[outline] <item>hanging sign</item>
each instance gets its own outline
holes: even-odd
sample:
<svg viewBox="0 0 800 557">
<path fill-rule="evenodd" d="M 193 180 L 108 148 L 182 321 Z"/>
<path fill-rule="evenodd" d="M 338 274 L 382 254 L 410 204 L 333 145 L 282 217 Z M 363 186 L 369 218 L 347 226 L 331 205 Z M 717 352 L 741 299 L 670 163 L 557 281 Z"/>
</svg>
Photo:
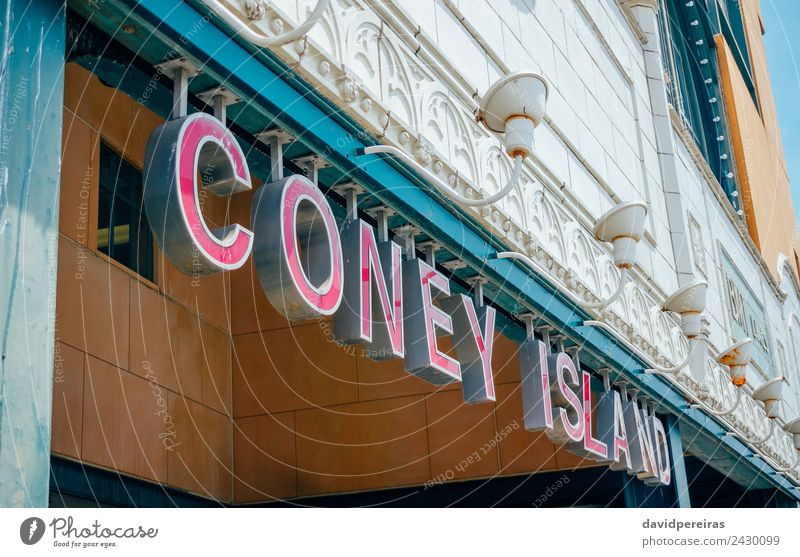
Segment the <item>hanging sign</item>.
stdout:
<svg viewBox="0 0 800 557">
<path fill-rule="evenodd" d="M 528 340 L 521 345 L 521 383 L 525 428 L 530 431 L 543 432 L 556 444 L 565 444 L 570 451 L 584 458 L 607 464 L 612 470 L 624 470 L 649 484 L 669 485 L 671 478 L 668 447 L 664 427 L 660 419 L 643 411 L 636 402 L 627 400 L 616 390 L 607 390 L 593 403 L 590 374 L 578 368 L 572 358 L 564 352 L 551 354 L 546 344 L 538 340 Z"/>
<path fill-rule="evenodd" d="M 201 184 L 214 195 L 231 195 L 253 187 L 245 158 L 233 135 L 215 117 L 199 113 L 162 124 L 150 137 L 146 153 L 144 202 L 153 232 L 167 258 L 184 273 L 205 275 L 243 267 L 251 253 L 263 290 L 274 307 L 292 322 L 322 316 L 333 316 L 335 338 L 340 342 L 364 344 L 365 354 L 376 360 L 403 358 L 406 371 L 437 385 L 461 382 L 465 403 L 495 401 L 491 362 L 495 325 L 495 310 L 461 294 L 451 294 L 449 280 L 426 262 L 413 256 L 403 259 L 400 246 L 389 240 L 377 241 L 375 228 L 359 218 L 346 219 L 340 231 L 328 201 L 313 182 L 297 174 L 261 187 L 254 196 L 250 229 L 237 224 L 211 231 L 202 215 L 198 188 Z M 441 335 L 452 335 L 454 355 L 447 354 L 439 345 Z"/>
<path fill-rule="evenodd" d="M 364 345 L 365 354 L 376 360 L 403 358 L 406 371 L 438 386 L 460 381 L 465 403 L 495 401 L 492 364 L 496 310 L 462 294 L 452 294 L 448 279 L 428 263 L 402 251 L 400 246 L 387 238 L 379 239 L 370 223 L 350 217 L 339 227 L 325 195 L 308 179 L 296 174 L 261 187 L 254 195 L 249 229 L 237 224 L 214 230 L 209 229 L 201 213 L 199 184 L 215 195 L 230 195 L 253 188 L 245 157 L 233 135 L 214 117 L 199 113 L 164 123 L 149 138 L 145 163 L 145 208 L 154 233 L 166 257 L 185 274 L 208 274 L 240 268 L 252 254 L 262 288 L 272 305 L 290 321 L 332 315 L 334 336 L 339 342 Z M 607 391 L 593 404 L 589 373 L 579 369 L 566 353 L 550 354 L 544 342 L 529 340 L 521 346 L 521 382 L 526 430 L 545 432 L 554 443 L 564 444 L 576 454 L 636 475 L 648 483 L 670 484 L 670 466 L 663 423 L 614 391 Z M 438 345 L 441 335 L 451 335 L 454 351 L 449 354 Z"/>
</svg>

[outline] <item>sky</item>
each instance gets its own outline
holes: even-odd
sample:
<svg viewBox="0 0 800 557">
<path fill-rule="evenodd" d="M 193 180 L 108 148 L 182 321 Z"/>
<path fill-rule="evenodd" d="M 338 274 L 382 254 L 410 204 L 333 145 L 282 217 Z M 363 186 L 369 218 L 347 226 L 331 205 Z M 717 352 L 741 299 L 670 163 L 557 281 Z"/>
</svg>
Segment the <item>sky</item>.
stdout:
<svg viewBox="0 0 800 557">
<path fill-rule="evenodd" d="M 800 102 L 800 26 L 800 0 L 760 0 L 765 33 L 764 40 L 773 89 L 792 191 L 795 216 L 800 224 Z"/>
</svg>

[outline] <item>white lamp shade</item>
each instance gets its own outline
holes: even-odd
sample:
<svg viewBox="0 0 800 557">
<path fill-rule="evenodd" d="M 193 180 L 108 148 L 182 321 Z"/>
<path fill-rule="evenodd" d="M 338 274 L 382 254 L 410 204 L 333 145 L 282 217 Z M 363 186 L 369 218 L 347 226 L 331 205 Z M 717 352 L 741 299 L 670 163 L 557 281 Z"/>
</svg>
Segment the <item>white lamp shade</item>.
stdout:
<svg viewBox="0 0 800 557">
<path fill-rule="evenodd" d="M 506 122 L 511 118 L 517 116 L 524 116 L 530 118 L 535 125 L 539 124 L 544 115 L 548 93 L 548 86 L 543 77 L 531 71 L 517 71 L 502 77 L 489 88 L 484 96 L 479 108 L 478 119 L 483 122 L 490 130 L 500 133 L 506 133 Z"/>
</svg>

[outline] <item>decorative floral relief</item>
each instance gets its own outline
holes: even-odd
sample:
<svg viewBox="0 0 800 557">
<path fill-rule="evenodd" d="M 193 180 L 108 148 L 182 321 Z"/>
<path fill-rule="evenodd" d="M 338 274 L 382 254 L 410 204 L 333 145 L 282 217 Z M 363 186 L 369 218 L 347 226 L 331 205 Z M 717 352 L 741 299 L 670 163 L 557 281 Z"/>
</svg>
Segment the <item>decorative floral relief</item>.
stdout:
<svg viewBox="0 0 800 557">
<path fill-rule="evenodd" d="M 380 22 L 374 14 L 362 12 L 349 20 L 345 35 L 346 39 L 345 46 L 344 64 L 351 75 L 347 82 L 358 82 L 359 86 L 358 91 L 351 87 L 345 90 L 344 98 L 349 102 L 357 100 L 359 91 L 364 88 L 373 93 L 379 93 L 381 85 L 381 80 L 379 68 L 378 42 L 380 35 Z"/>
</svg>

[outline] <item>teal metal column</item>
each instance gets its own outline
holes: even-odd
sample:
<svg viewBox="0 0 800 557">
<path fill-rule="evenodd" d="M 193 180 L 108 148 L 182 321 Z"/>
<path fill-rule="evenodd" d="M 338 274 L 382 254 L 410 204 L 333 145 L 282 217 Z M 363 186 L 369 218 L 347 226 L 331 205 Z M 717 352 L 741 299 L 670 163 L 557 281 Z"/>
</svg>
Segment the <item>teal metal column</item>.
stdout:
<svg viewBox="0 0 800 557">
<path fill-rule="evenodd" d="M 3 0 L 0 16 L 0 184 L 0 507 L 47 506 L 48 500 L 58 221 L 66 20 L 64 0 Z"/>
<path fill-rule="evenodd" d="M 677 418 L 673 415 L 666 416 L 667 438 L 671 467 L 672 484 L 675 491 L 675 506 L 683 508 L 691 508 L 687 475 L 685 467 L 683 446 L 680 433 L 680 424 Z"/>
</svg>

